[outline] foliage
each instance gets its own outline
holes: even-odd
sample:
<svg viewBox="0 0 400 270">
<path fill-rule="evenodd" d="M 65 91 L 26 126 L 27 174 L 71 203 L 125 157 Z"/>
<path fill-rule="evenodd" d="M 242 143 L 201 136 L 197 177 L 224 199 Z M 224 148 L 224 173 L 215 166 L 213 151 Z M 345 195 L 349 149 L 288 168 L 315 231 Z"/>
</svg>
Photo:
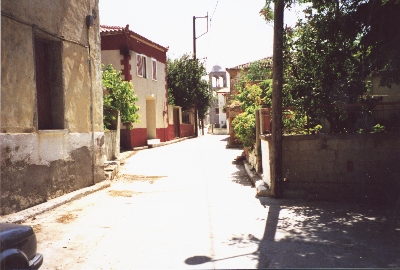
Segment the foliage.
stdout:
<svg viewBox="0 0 400 270">
<path fill-rule="evenodd" d="M 242 75 L 236 87 L 239 90 L 235 97 L 235 102 L 239 102 L 242 111 L 232 122 L 237 137 L 238 137 L 245 147 L 253 147 L 255 142 L 255 131 L 256 127 L 255 122 L 255 112 L 264 105 L 271 100 L 271 78 L 270 80 L 271 73 L 270 62 L 264 62 L 258 61 L 251 64 L 247 73 L 245 74 L 242 70 Z"/>
<path fill-rule="evenodd" d="M 339 8 L 336 1 L 326 2 L 315 5 L 319 11 L 314 14 L 312 7 L 306 9 L 306 21 L 299 21 L 294 29 L 286 28 L 285 61 L 287 85 L 291 90 L 293 99 L 297 101 L 298 107 L 308 115 L 312 121 L 318 118 L 325 118 L 329 121 L 332 130 L 342 130 L 353 126 L 357 120 L 357 114 L 339 105 L 359 103 L 363 101 L 363 97 L 367 90 L 363 74 L 363 56 L 358 47 L 358 25 L 353 21 L 349 21 L 347 16 L 353 7 L 353 1 L 344 1 Z"/>
<path fill-rule="evenodd" d="M 173 104 L 182 107 L 182 110 L 186 110 L 194 107 L 196 103 L 199 116 L 200 119 L 204 118 L 207 111 L 210 105 L 211 97 L 212 97 L 208 81 L 201 78 L 206 75 L 206 70 L 203 62 L 191 58 L 186 54 L 181 57 L 173 60 L 169 58 L 167 60 L 167 70 L 168 92 L 168 98 L 169 104 Z"/>
<path fill-rule="evenodd" d="M 348 15 L 357 21 L 360 27 L 360 41 L 359 46 L 364 55 L 364 67 L 367 75 L 374 71 L 380 71 L 382 76 L 381 85 L 390 87 L 393 83 L 400 84 L 400 32 L 398 28 L 400 24 L 400 0 L 370 0 L 368 1 L 359 1 L 353 12 Z"/>
<path fill-rule="evenodd" d="M 111 129 L 115 128 L 115 123 L 117 120 L 119 111 L 122 123 L 129 129 L 132 129 L 132 123 L 135 123 L 139 121 L 139 114 L 137 114 L 139 107 L 135 105 L 138 99 L 134 92 L 133 86 L 131 82 L 123 81 L 121 78 L 121 71 L 117 72 L 111 64 L 106 67 L 102 73 L 102 84 L 106 91 L 103 96 L 103 120 L 105 129 Z"/>
<path fill-rule="evenodd" d="M 252 148 L 254 146 L 256 134 L 255 133 L 256 128 L 254 111 L 250 110 L 246 110 L 246 111 L 236 116 L 236 117 L 233 121 L 234 128 L 236 135 L 240 140 L 242 142 L 244 147 L 248 147 Z"/>
<path fill-rule="evenodd" d="M 248 80 L 253 82 L 258 81 L 260 81 L 272 78 L 272 58 L 267 58 L 262 60 L 253 62 L 250 64 L 248 72 L 246 76 Z"/>
<path fill-rule="evenodd" d="M 368 103 L 367 109 L 372 109 L 377 100 L 369 97 L 367 81 L 374 72 L 378 72 L 381 77 L 381 85 L 390 86 L 394 83 L 400 83 L 400 32 L 397 28 L 400 23 L 400 0 L 297 0 L 284 0 L 285 7 L 289 8 L 295 3 L 312 3 L 305 10 L 306 19 L 299 21 L 295 28 L 285 28 L 284 57 L 285 83 L 283 87 L 283 98 L 290 97 L 292 104 L 304 115 L 308 115 L 311 126 L 316 124 L 316 118 L 326 118 L 330 123 L 332 130 L 338 131 L 345 130 L 355 131 L 357 124 L 361 118 L 368 118 L 369 111 L 364 110 L 360 111 L 350 107 L 341 106 L 345 104 Z M 270 22 L 273 18 L 273 11 L 270 5 L 279 0 L 266 0 L 266 4 L 259 14 Z"/>
<path fill-rule="evenodd" d="M 379 125 L 381 124 L 377 124 L 373 127 L 373 131 L 376 132 L 383 132 L 385 130 L 385 126 Z"/>
</svg>

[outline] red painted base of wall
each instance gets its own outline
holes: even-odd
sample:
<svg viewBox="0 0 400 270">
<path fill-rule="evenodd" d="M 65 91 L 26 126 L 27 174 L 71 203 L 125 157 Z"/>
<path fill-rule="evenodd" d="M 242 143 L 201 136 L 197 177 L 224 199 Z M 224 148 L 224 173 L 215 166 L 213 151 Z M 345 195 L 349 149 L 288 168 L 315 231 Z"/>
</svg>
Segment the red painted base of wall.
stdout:
<svg viewBox="0 0 400 270">
<path fill-rule="evenodd" d="M 174 139 L 173 134 L 173 126 L 169 125 L 168 128 L 157 128 L 156 131 L 156 137 L 162 142 L 164 142 L 169 141 Z M 172 136 L 171 133 L 171 129 L 172 131 Z"/>
<path fill-rule="evenodd" d="M 145 146 L 147 143 L 147 129 L 145 128 L 135 128 L 131 130 L 125 129 L 121 129 L 120 136 L 120 143 L 122 148 L 127 149 L 131 149 L 135 147 Z"/>
<path fill-rule="evenodd" d="M 189 137 L 194 135 L 194 126 L 191 124 L 181 124 L 180 129 L 180 134 L 182 138 L 185 137 Z"/>
<path fill-rule="evenodd" d="M 135 128 L 131 130 L 125 129 L 121 129 L 120 136 L 120 143 L 122 148 L 127 149 L 131 149 L 135 147 L 147 146 L 147 128 Z M 156 128 L 156 135 L 157 139 L 160 139 L 160 142 L 164 142 L 169 141 L 175 139 L 174 132 L 174 126 L 169 124 L 168 128 Z M 189 137 L 194 135 L 194 129 L 193 125 L 187 124 L 180 124 L 180 137 Z"/>
</svg>

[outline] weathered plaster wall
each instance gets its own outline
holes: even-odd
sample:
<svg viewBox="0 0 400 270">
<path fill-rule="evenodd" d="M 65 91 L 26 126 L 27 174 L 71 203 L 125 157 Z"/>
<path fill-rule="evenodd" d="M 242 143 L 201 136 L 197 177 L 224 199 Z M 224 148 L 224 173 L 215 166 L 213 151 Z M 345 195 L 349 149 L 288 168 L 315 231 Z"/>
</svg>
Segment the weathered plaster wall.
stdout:
<svg viewBox="0 0 400 270">
<path fill-rule="evenodd" d="M 96 131 L 102 131 L 102 104 L 101 79 L 99 18 L 96 17 L 94 26 L 88 30 L 86 26 L 86 15 L 93 14 L 98 15 L 98 0 L 93 0 L 84 2 L 77 0 L 70 1 L 52 0 L 25 0 L 17 1 L 6 0 L 2 2 L 2 12 L 28 24 L 33 24 L 55 35 L 74 42 L 62 41 L 63 83 L 65 98 L 65 126 L 72 132 L 82 132 L 91 130 L 90 111 L 90 82 L 94 91 L 94 125 Z M 2 75 L 5 79 L 2 83 L 2 96 L 6 98 L 2 102 L 2 132 L 31 132 L 35 130 L 34 113 L 32 109 L 35 105 L 35 74 L 33 36 L 34 31 L 33 27 L 2 16 Z M 89 44 L 92 61 L 92 80 L 89 75 Z M 75 117 L 78 113 L 79 117 Z"/>
<path fill-rule="evenodd" d="M 1 172 L 0 215 L 8 214 L 39 204 L 48 200 L 76 190 L 82 188 L 92 185 L 104 179 L 104 173 L 102 168 L 96 167 L 93 179 L 92 170 L 92 137 L 91 133 L 68 133 L 64 131 L 54 132 L 45 132 L 35 133 L 5 134 L 0 134 L 1 156 Z M 100 159 L 104 148 L 104 133 L 99 132 L 95 134 L 95 153 L 99 155 L 95 157 Z"/>
<path fill-rule="evenodd" d="M 338 200 L 359 200 L 372 201 L 377 203 L 391 199 L 399 193 L 400 166 L 398 166 L 400 159 L 400 137 L 398 133 L 375 133 L 371 134 L 331 134 L 283 136 L 283 174 L 287 181 L 284 185 L 285 189 L 304 190 L 316 198 Z M 262 161 L 265 181 L 269 183 L 269 165 L 271 136 L 262 136 Z"/>
<path fill-rule="evenodd" d="M 104 180 L 103 164 L 104 146 L 101 76 L 99 24 L 98 11 L 98 0 L 81 1 L 77 0 L 22 0 L 18 1 L 4 0 L 1 6 L 2 14 L 1 37 L 2 41 L 1 122 L 0 136 L 1 166 L 1 192 L 0 215 L 15 212 L 69 192 Z M 34 54 L 34 38 L 35 32 L 60 42 L 62 70 L 61 88 L 64 111 L 64 129 L 38 131 L 36 100 L 36 84 Z M 88 29 L 86 23 L 86 15 L 94 15 L 94 25 Z M 93 101 L 93 122 L 90 110 Z M 92 130 L 96 131 L 92 138 Z"/>
<path fill-rule="evenodd" d="M 34 122 L 34 113 L 35 95 L 33 89 L 35 89 L 34 63 L 33 56 L 34 54 L 32 44 L 32 31 L 31 27 L 16 23 L 12 19 L 1 16 L 1 70 L 2 74 L 1 87 L 2 96 L 1 103 L 1 132 L 31 132 L 36 129 Z M 4 4 L 8 1 L 3 1 Z"/>
</svg>

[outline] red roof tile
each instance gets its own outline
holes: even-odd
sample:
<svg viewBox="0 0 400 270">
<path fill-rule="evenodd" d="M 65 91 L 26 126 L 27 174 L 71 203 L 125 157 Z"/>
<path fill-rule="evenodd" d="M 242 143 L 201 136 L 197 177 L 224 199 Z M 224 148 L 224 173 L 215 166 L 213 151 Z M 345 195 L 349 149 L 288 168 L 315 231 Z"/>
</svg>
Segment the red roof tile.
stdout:
<svg viewBox="0 0 400 270">
<path fill-rule="evenodd" d="M 129 24 L 128 24 L 124 27 L 118 26 L 114 26 L 100 25 L 100 34 L 104 33 L 105 34 L 114 34 L 125 33 L 123 32 L 129 33 L 138 38 L 162 48 L 166 51 L 168 51 L 169 47 L 165 47 L 158 44 L 130 30 L 129 29 Z"/>
</svg>

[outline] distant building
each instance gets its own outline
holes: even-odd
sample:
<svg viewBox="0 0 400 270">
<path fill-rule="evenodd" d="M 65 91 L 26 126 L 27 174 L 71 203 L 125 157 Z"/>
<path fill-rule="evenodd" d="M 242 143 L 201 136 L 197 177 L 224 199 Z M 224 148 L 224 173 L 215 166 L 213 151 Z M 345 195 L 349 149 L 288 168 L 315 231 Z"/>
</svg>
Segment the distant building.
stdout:
<svg viewBox="0 0 400 270">
<path fill-rule="evenodd" d="M 185 125 L 181 125 L 182 117 L 180 107 L 176 107 L 168 106 L 168 97 L 166 77 L 166 55 L 168 48 L 162 46 L 130 30 L 128 24 L 126 27 L 112 26 L 101 26 L 100 30 L 101 40 L 101 60 L 104 65 L 112 64 L 115 69 L 122 71 L 123 79 L 133 83 L 135 93 L 138 97 L 139 114 L 140 114 L 139 123 L 134 123 L 131 131 L 124 126 L 121 126 L 121 145 L 123 148 L 130 149 L 151 144 L 168 141 L 186 134 Z"/>
<path fill-rule="evenodd" d="M 213 99 L 211 103 L 209 117 L 210 115 L 210 124 L 211 124 L 218 128 L 226 125 L 226 116 L 224 110 L 226 104 L 227 96 L 229 95 L 228 80 L 228 76 L 227 72 L 217 65 L 214 65 L 212 70 L 209 74 L 209 80 L 212 87 Z"/>
</svg>

